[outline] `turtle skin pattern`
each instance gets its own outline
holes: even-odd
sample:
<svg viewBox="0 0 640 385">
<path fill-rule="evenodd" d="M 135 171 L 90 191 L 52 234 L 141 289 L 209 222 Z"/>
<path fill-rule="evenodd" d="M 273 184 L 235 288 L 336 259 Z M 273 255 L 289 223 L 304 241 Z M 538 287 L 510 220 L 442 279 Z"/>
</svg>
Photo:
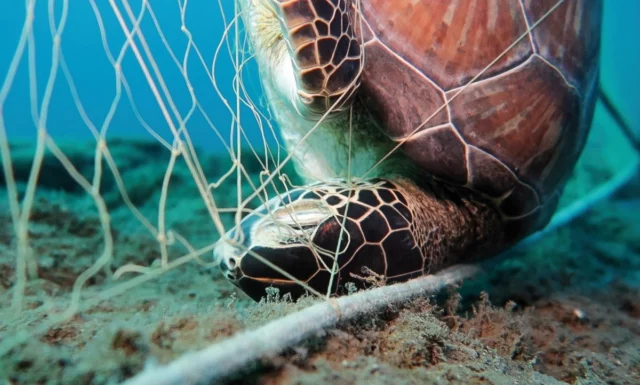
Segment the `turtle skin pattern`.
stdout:
<svg viewBox="0 0 640 385">
<path fill-rule="evenodd" d="M 283 29 L 296 74 L 298 86 L 298 95 L 309 110 L 316 114 L 320 115 L 332 108 L 332 112 L 339 112 L 348 108 L 359 85 L 359 74 L 362 62 L 360 44 L 356 37 L 350 16 L 351 0 L 273 0 L 275 9 Z"/>
<path fill-rule="evenodd" d="M 493 214 L 499 213 L 499 224 L 482 228 L 501 249 L 549 223 L 564 185 L 581 152 L 590 127 L 595 104 L 602 5 L 602 0 L 421 0 L 406 2 L 383 0 L 362 0 L 359 5 L 365 28 L 354 32 L 343 21 L 340 34 L 363 43 L 357 47 L 367 60 L 344 55 L 362 66 L 358 95 L 381 128 L 426 175 L 443 185 L 455 186 L 460 195 L 470 190 L 477 198 L 473 203 L 490 202 Z M 305 236 L 266 246 L 251 240 L 259 213 L 244 219 L 240 227 L 247 236 L 241 245 L 314 288 L 328 287 L 333 259 L 337 249 L 337 268 L 330 292 L 340 294 L 349 280 L 362 288 L 373 278 L 389 283 L 406 280 L 444 266 L 441 257 L 452 263 L 451 254 L 430 256 L 430 239 L 422 239 L 427 224 L 408 209 L 416 197 L 403 194 L 391 181 L 380 181 L 380 185 L 362 184 L 356 191 L 338 184 L 295 190 L 285 195 L 280 207 L 295 202 L 324 200 L 336 213 L 315 225 L 300 229 Z M 332 21 L 334 16 L 350 10 L 346 0 L 273 0 L 278 7 L 299 79 L 301 98 L 309 96 L 314 108 L 324 112 L 334 89 L 329 86 L 327 69 L 337 52 L 337 45 L 319 45 L 323 30 L 314 23 Z M 305 289 L 245 252 L 233 261 L 220 264 L 228 278 L 254 299 L 259 300 L 268 286 L 276 286 L 298 297 Z M 302 75 L 316 73 L 320 82 Z M 313 55 L 305 56 L 306 43 Z M 329 28 L 329 38 L 338 41 Z M 466 245 L 465 253 L 475 248 Z M 473 227 L 467 221 L 461 227 Z"/>
<path fill-rule="evenodd" d="M 385 180 L 374 180 L 366 183 L 357 183 L 355 189 L 338 184 L 325 184 L 293 190 L 283 196 L 277 206 L 303 200 L 322 200 L 335 211 L 336 215 L 330 216 L 318 225 L 309 229 L 306 240 L 294 238 L 282 242 L 276 247 L 252 246 L 251 232 L 246 230 L 254 225 L 255 221 L 250 218 L 243 219 L 244 246 L 268 261 L 293 275 L 297 279 L 318 290 L 326 290 L 329 286 L 331 271 L 337 251 L 336 274 L 330 291 L 334 294 L 345 294 L 345 282 L 353 282 L 358 289 L 376 284 L 400 282 L 422 275 L 429 271 L 431 260 L 425 256 L 415 234 L 413 217 L 406 198 L 392 182 Z M 246 254 L 240 258 L 239 263 L 230 267 L 225 261 L 220 265 L 226 277 L 256 301 L 263 297 L 267 287 L 275 286 L 297 298 L 305 292 L 304 288 L 266 265 L 252 255 Z M 263 206 L 264 213 L 257 212 L 254 219 L 267 212 L 267 208 Z M 338 241 L 343 227 L 342 238 L 338 250 Z M 276 210 L 275 205 L 268 210 Z M 310 240 L 312 247 L 307 246 Z"/>
</svg>

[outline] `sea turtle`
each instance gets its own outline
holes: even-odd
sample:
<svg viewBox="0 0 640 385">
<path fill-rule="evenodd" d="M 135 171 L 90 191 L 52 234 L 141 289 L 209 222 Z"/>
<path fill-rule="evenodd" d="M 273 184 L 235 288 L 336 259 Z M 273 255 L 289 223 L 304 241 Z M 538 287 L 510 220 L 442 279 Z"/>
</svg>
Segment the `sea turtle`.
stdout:
<svg viewBox="0 0 640 385">
<path fill-rule="evenodd" d="M 269 265 L 275 265 L 317 291 L 344 294 L 346 281 L 362 286 L 403 281 L 455 264 L 495 255 L 547 224 L 586 140 L 593 114 L 598 80 L 602 0 L 242 0 L 242 13 L 258 62 L 266 96 L 299 172 L 311 183 L 274 198 L 248 216 L 221 240 L 214 251 L 227 278 L 257 301 L 270 285 L 299 296 L 305 290 Z"/>
</svg>

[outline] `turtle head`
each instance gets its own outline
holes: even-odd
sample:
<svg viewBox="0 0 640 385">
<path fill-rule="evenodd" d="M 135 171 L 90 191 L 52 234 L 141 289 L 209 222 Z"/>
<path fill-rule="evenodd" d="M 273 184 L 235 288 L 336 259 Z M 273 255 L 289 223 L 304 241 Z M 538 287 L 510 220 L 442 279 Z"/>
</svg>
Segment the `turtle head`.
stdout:
<svg viewBox="0 0 640 385">
<path fill-rule="evenodd" d="M 347 110 L 360 84 L 360 70 L 362 61 L 360 43 L 356 37 L 352 14 L 351 0 L 242 0 L 242 10 L 245 24 L 255 52 L 263 84 L 271 104 L 278 108 L 291 108 L 298 115 L 312 121 L 329 118 Z"/>
<path fill-rule="evenodd" d="M 241 221 L 238 226 L 231 230 L 219 241 L 214 250 L 214 257 L 220 264 L 220 268 L 227 279 L 257 301 L 265 294 L 265 288 L 273 286 L 300 294 L 305 291 L 294 281 L 307 282 L 320 272 L 316 251 L 310 243 L 314 233 L 324 231 L 326 220 L 336 214 L 329 204 L 312 193 L 307 195 L 307 189 L 296 189 L 272 199 L 255 210 Z"/>
<path fill-rule="evenodd" d="M 290 293 L 294 299 L 305 293 L 305 288 L 298 283 L 303 283 L 320 293 L 326 293 L 332 281 L 331 293 L 344 292 L 344 284 L 350 280 L 358 287 L 365 287 L 365 282 L 353 277 L 368 276 L 396 278 L 421 272 L 424 263 L 410 228 L 412 217 L 401 193 L 389 182 L 369 183 L 361 182 L 353 187 L 342 184 L 318 184 L 286 193 L 274 198 L 243 219 L 239 225 L 227 233 L 215 246 L 214 257 L 219 263 L 223 273 L 231 282 L 257 301 L 265 295 L 265 289 L 271 286 L 279 288 L 281 294 Z M 398 271 L 397 265 L 410 268 L 406 274 Z M 388 260 L 387 255 L 393 255 L 393 260 Z M 337 274 L 331 281 L 332 271 Z"/>
</svg>

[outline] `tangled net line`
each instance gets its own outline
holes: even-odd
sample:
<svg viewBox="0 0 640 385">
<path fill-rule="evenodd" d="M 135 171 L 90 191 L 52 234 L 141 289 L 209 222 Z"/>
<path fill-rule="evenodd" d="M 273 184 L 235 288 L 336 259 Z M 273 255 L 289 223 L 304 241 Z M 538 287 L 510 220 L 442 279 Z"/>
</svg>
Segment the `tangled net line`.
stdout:
<svg viewBox="0 0 640 385">
<path fill-rule="evenodd" d="M 86 112 L 63 53 L 63 34 L 68 21 L 70 0 L 47 0 L 47 11 L 52 40 L 49 75 L 39 104 L 36 76 L 34 28 L 37 0 L 25 0 L 25 19 L 16 48 L 0 90 L 0 152 L 8 197 L 8 205 L 16 241 L 15 283 L 11 290 L 11 313 L 24 312 L 24 293 L 37 276 L 38 259 L 29 246 L 29 221 L 37 193 L 38 179 L 46 152 L 50 152 L 94 202 L 104 240 L 102 253 L 74 282 L 67 309 L 31 330 L 25 330 L 11 340 L 0 342 L 0 356 L 28 338 L 70 318 L 79 312 L 193 260 L 207 267 L 216 264 L 204 260 L 202 256 L 211 253 L 215 243 L 196 250 L 184 236 L 166 226 L 166 207 L 170 182 L 177 163 L 183 161 L 194 180 L 212 223 L 221 238 L 228 232 L 220 216 L 231 213 L 237 225 L 254 199 L 264 204 L 270 199 L 269 188 L 277 194 L 296 188 L 316 188 L 295 185 L 282 169 L 294 158 L 295 149 L 306 141 L 331 112 L 325 114 L 292 150 L 286 152 L 280 142 L 268 110 L 260 108 L 242 81 L 243 75 L 253 60 L 248 40 L 243 30 L 238 0 L 234 4 L 233 17 L 229 18 L 221 0 L 218 3 L 224 31 L 212 57 L 208 59 L 197 46 L 187 23 L 188 0 L 176 0 L 180 18 L 180 29 L 187 42 L 180 58 L 173 49 L 149 0 L 139 0 L 140 6 L 136 13 L 129 0 L 109 0 L 108 4 L 89 0 L 105 53 L 113 68 L 115 79 L 115 96 L 106 116 L 100 125 L 95 125 Z M 153 224 L 133 203 L 108 145 L 107 135 L 118 105 L 126 98 L 143 129 L 165 148 L 169 156 L 161 188 L 157 220 Z M 476 269 L 461 266 L 432 277 L 425 277 L 403 284 L 379 288 L 314 306 L 288 319 L 296 324 L 300 332 L 289 339 L 282 339 L 282 344 L 295 343 L 315 329 L 309 326 L 302 328 L 303 321 L 323 314 L 327 322 L 318 322 L 315 328 L 327 327 L 342 317 L 350 317 L 392 301 L 400 301 L 425 290 L 434 290 L 475 273 Z M 127 264 L 111 269 L 115 245 L 108 208 L 99 190 L 106 170 L 111 173 L 125 205 L 157 242 L 160 256 L 158 266 Z M 4 109 L 22 60 L 26 57 L 28 67 L 31 113 L 37 132 L 35 151 L 25 191 L 21 200 L 14 175 Z M 93 177 L 90 181 L 78 171 L 53 138 L 47 123 L 58 78 L 63 78 L 70 89 L 77 111 L 95 140 Z M 286 346 L 272 344 L 256 350 L 260 330 L 240 335 L 203 353 L 201 362 L 192 356 L 161 370 L 143 374 L 130 383 L 179 383 L 194 367 L 187 368 L 185 362 L 218 367 L 219 371 L 203 370 L 202 378 L 214 378 L 229 372 L 261 354 L 277 352 Z M 200 114 L 231 159 L 231 166 L 214 182 L 209 181 L 202 167 L 188 127 L 195 114 Z M 149 125 L 136 105 L 135 98 L 123 69 L 123 60 L 131 56 L 135 59 L 168 127 L 170 140 Z M 626 183 L 637 169 L 634 163 L 608 183 L 554 217 L 552 224 L 522 243 L 527 244 L 573 219 Z M 177 69 L 190 96 L 190 104 L 185 113 L 180 111 L 152 50 L 145 37 L 156 33 Z M 220 131 L 198 99 L 190 74 L 194 62 L 211 82 L 211 86 L 231 117 L 228 133 Z M 336 251 L 319 249 L 307 233 L 305 242 L 333 276 L 326 293 L 320 293 L 250 250 L 253 256 L 318 297 L 329 298 L 341 245 L 348 248 L 349 240 L 342 242 L 346 217 L 340 221 L 342 228 Z M 384 162 L 426 124 L 505 55 L 564 2 L 559 0 L 552 8 L 430 116 L 360 178 L 372 177 Z M 136 275 L 99 293 L 83 297 L 82 288 L 101 270 L 116 279 L 132 273 Z M 216 69 L 223 57 L 232 63 L 236 75 L 230 80 L 234 98 L 227 97 L 216 80 Z M 106 11 L 115 17 L 125 40 L 117 53 L 111 49 L 104 21 Z M 237 207 L 219 207 L 215 193 L 224 183 L 232 183 L 235 176 Z M 260 184 L 255 184 L 243 163 L 244 148 L 261 166 Z M 355 193 L 359 188 L 351 174 L 351 129 L 349 125 L 349 161 L 342 189 Z M 219 352 L 227 352 L 230 345 L 243 350 L 242 359 L 227 365 L 221 364 Z M 243 125 L 247 119 L 258 127 L 262 142 L 260 151 L 251 141 Z M 176 243 L 188 252 L 178 258 L 170 259 L 168 249 Z M 237 232 L 237 238 L 224 240 L 241 248 L 243 233 Z M 333 265 L 326 264 L 320 254 L 331 257 Z M 353 85 L 350 93 L 345 93 L 341 98 L 348 98 L 357 88 Z M 292 222 L 297 223 L 295 212 L 289 212 Z M 250 192 L 243 191 L 243 182 L 250 186 Z M 164 382 L 151 382 L 149 375 Z M 282 231 L 293 230 L 283 223 Z M 280 326 L 288 320 L 278 320 Z"/>
</svg>

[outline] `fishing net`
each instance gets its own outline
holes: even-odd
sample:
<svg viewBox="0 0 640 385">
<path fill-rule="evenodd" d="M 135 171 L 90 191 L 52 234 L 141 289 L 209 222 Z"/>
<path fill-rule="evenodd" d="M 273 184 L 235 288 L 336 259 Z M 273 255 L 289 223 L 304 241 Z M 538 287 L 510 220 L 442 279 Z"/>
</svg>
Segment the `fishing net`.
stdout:
<svg viewBox="0 0 640 385">
<path fill-rule="evenodd" d="M 216 242 L 252 210 L 282 193 L 303 185 L 279 136 L 262 91 L 256 65 L 237 2 L 120 0 L 75 2 L 68 0 L 25 0 L 23 8 L 3 2 L 0 13 L 13 19 L 2 47 L 4 72 L 0 78 L 0 147 L 3 191 L 0 199 L 0 318 L 4 322 L 2 332 L 14 337 L 0 340 L 0 356 L 32 335 L 39 335 L 93 307 L 105 305 L 116 296 L 125 296 L 146 281 L 149 288 L 122 306 L 144 303 L 157 290 L 168 296 L 191 279 L 216 302 L 226 303 L 233 290 L 219 274 L 212 253 Z M 631 154 L 597 161 L 583 160 L 561 204 L 568 207 L 596 185 L 612 178 L 622 166 L 635 160 Z M 606 152 L 624 147 L 625 138 L 610 131 L 596 130 L 590 150 Z M 182 275 L 162 278 L 181 268 Z"/>
<path fill-rule="evenodd" d="M 193 261 L 204 268 L 215 266 L 212 256 L 213 244 L 245 214 L 292 183 L 282 165 L 283 150 L 263 102 L 255 68 L 233 2 L 210 3 L 179 1 L 157 7 L 148 1 L 73 2 L 67 1 L 26 1 L 19 16 L 15 5 L 6 4 L 6 13 L 24 21 L 21 30 L 11 30 L 11 53 L 0 93 L 0 138 L 3 172 L 3 260 L 5 287 L 2 306 L 3 314 L 28 317 L 24 313 L 52 311 L 54 323 L 71 317 L 86 301 L 101 301 L 182 264 Z M 62 218 L 72 210 L 89 219 L 75 224 L 76 241 L 89 244 L 45 244 L 44 240 L 61 236 L 57 227 L 70 225 Z M 127 250 L 127 239 L 146 236 L 150 241 L 148 250 Z M 42 214 L 52 208 L 58 211 L 52 221 L 40 221 Z M 67 248 L 83 247 L 83 255 L 63 251 Z M 68 274 L 48 273 L 64 264 Z M 47 287 L 53 281 L 55 289 Z"/>
</svg>

